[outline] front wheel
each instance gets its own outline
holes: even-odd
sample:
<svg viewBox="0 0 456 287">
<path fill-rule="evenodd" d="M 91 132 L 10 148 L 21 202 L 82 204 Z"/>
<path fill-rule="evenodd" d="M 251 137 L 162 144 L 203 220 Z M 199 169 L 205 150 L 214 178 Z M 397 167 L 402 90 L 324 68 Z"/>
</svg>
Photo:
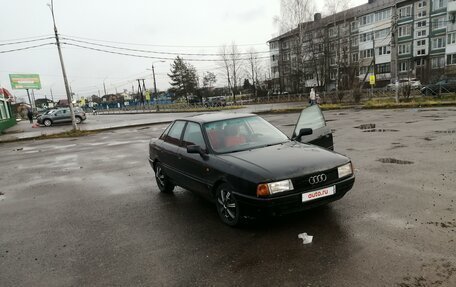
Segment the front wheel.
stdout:
<svg viewBox="0 0 456 287">
<path fill-rule="evenodd" d="M 48 119 L 45 119 L 43 122 L 43 123 L 46 127 L 50 127 L 52 125 L 52 121 Z"/>
<path fill-rule="evenodd" d="M 216 191 L 216 205 L 219 217 L 226 224 L 230 226 L 235 226 L 240 224 L 241 215 L 239 203 L 237 201 L 233 193 L 233 189 L 227 184 L 221 184 Z"/>
<path fill-rule="evenodd" d="M 175 186 L 172 183 L 169 179 L 165 174 L 161 165 L 158 161 L 156 164 L 155 173 L 155 177 L 157 185 L 160 191 L 164 193 L 171 193 L 174 189 Z"/>
<path fill-rule="evenodd" d="M 75 119 L 76 123 L 79 124 L 82 122 L 82 118 L 78 116 L 76 116 Z"/>
</svg>

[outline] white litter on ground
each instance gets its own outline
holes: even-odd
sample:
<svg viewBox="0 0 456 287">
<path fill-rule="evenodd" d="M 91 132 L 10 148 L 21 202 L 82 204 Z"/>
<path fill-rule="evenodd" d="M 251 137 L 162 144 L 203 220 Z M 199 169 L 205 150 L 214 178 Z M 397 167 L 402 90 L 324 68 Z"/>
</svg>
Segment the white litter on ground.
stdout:
<svg viewBox="0 0 456 287">
<path fill-rule="evenodd" d="M 298 235 L 298 238 L 301 238 L 303 240 L 303 244 L 308 244 L 312 242 L 313 238 L 313 236 L 309 235 L 306 233 L 302 233 Z"/>
</svg>

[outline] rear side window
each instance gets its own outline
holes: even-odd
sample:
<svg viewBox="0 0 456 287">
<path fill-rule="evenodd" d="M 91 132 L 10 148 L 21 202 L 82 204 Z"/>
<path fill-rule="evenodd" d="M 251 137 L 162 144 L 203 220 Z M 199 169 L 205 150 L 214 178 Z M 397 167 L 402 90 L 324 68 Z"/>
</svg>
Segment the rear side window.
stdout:
<svg viewBox="0 0 456 287">
<path fill-rule="evenodd" d="M 167 134 L 164 139 L 165 141 L 175 145 L 178 145 L 180 141 L 180 138 L 182 134 L 183 129 L 185 125 L 185 122 L 183 121 L 176 121 L 172 126 Z"/>
</svg>

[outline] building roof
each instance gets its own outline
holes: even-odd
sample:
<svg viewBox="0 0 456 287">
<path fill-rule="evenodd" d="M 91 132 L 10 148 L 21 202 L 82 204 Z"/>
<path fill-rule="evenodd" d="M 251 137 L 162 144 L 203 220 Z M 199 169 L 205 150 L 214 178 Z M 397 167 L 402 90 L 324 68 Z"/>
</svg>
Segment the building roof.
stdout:
<svg viewBox="0 0 456 287">
<path fill-rule="evenodd" d="M 4 95 L 6 99 L 7 98 L 13 98 L 13 96 L 7 89 L 3 88 L 0 87 L 0 94 Z"/>
</svg>

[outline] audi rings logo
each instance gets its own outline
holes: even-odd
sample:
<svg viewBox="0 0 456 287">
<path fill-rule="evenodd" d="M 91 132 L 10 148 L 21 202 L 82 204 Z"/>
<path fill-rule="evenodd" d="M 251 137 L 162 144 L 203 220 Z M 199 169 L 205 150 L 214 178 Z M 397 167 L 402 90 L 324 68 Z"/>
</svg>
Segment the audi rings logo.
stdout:
<svg viewBox="0 0 456 287">
<path fill-rule="evenodd" d="M 312 185 L 319 183 L 325 182 L 327 180 L 327 176 L 325 174 L 321 174 L 319 175 L 318 175 L 310 177 L 309 178 L 308 182 Z"/>
</svg>

